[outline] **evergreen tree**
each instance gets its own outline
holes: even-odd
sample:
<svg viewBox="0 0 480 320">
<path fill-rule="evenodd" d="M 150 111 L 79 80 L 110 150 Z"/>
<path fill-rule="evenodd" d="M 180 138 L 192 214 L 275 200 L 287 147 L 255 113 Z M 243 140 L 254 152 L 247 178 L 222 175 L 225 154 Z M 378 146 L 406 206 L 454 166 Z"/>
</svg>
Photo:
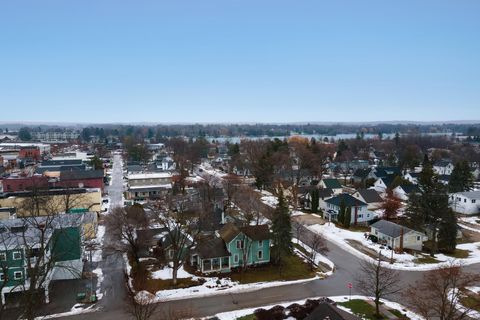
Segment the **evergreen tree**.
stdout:
<svg viewBox="0 0 480 320">
<path fill-rule="evenodd" d="M 349 206 L 345 211 L 343 223 L 344 227 L 348 229 L 350 227 L 351 219 L 351 214 L 352 208 Z"/>
<path fill-rule="evenodd" d="M 285 200 L 281 188 L 278 197 L 278 203 L 273 215 L 272 224 L 272 237 L 273 243 L 272 254 L 273 262 L 276 264 L 281 264 L 283 257 L 292 253 L 292 231 L 289 208 Z"/>
<path fill-rule="evenodd" d="M 103 161 L 99 158 L 96 156 L 94 156 L 90 161 L 89 163 L 93 168 L 95 170 L 103 169 Z"/>
<path fill-rule="evenodd" d="M 319 190 L 316 188 L 312 190 L 310 196 L 311 194 L 311 209 L 312 213 L 316 213 L 318 212 L 319 202 Z"/>
<path fill-rule="evenodd" d="M 409 199 L 406 213 L 411 225 L 425 229 L 429 229 L 431 236 L 431 250 L 430 255 L 433 257 L 438 250 L 438 236 L 439 229 L 447 220 L 452 219 L 449 213 L 451 211 L 448 206 L 448 195 L 445 186 L 439 182 L 437 176 L 434 174 L 432 166 L 426 157 L 423 168 L 419 178 L 419 186 L 420 192 L 417 194 L 412 194 Z M 451 232 L 444 228 L 441 235 L 451 244 L 449 240 L 450 234 L 447 236 L 444 232 Z"/>
<path fill-rule="evenodd" d="M 470 167 L 468 161 L 462 161 L 457 163 L 456 163 L 449 180 L 448 189 L 449 193 L 454 193 L 458 192 L 469 191 L 473 189 L 474 178 L 470 170 Z"/>
<path fill-rule="evenodd" d="M 33 138 L 32 137 L 30 133 L 30 131 L 27 127 L 23 127 L 19 130 L 18 135 L 19 139 L 22 141 L 29 141 Z"/>
<path fill-rule="evenodd" d="M 340 202 L 340 207 L 337 219 L 337 221 L 343 225 L 344 221 L 346 208 L 346 204 L 344 199 L 343 196 Z"/>
<path fill-rule="evenodd" d="M 450 253 L 454 252 L 457 244 L 456 240 L 457 232 L 457 221 L 456 214 L 449 208 L 445 208 L 445 214 L 440 225 L 438 238 L 439 242 L 438 245 L 440 250 L 445 252 Z M 448 203 L 445 205 L 448 206 Z"/>
</svg>

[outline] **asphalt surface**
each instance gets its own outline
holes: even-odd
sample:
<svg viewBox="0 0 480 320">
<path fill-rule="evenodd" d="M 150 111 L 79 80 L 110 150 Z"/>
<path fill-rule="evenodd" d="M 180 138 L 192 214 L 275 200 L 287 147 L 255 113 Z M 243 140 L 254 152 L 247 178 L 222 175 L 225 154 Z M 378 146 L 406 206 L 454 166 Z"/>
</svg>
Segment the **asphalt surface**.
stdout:
<svg viewBox="0 0 480 320">
<path fill-rule="evenodd" d="M 350 294 L 362 294 L 360 288 L 356 287 L 355 283 L 359 273 L 360 259 L 332 242 L 328 242 L 329 252 L 325 255 L 335 264 L 336 268 L 332 276 L 325 279 L 261 289 L 255 291 L 247 292 L 217 294 L 212 296 L 184 299 L 158 303 L 153 319 L 164 319 L 195 318 L 211 316 L 217 313 L 274 304 L 278 303 L 322 296 L 349 296 L 348 282 L 354 284 Z M 102 267 L 105 278 L 103 284 L 104 296 L 100 303 L 100 310 L 94 313 L 84 314 L 68 317 L 70 319 L 83 319 L 116 320 L 133 319 L 130 315 L 126 313 L 124 305 L 125 291 L 123 272 L 124 264 L 121 255 L 106 253 Z M 122 170 L 119 156 L 115 156 L 113 173 L 112 185 L 109 189 L 109 193 L 113 204 L 121 204 L 121 193 L 123 189 Z M 399 271 L 401 282 L 404 287 L 414 283 L 421 278 L 424 272 L 420 271 Z M 468 272 L 480 272 L 480 263 L 465 267 Z M 304 229 L 300 236 L 302 240 L 312 235 L 310 230 Z M 119 239 L 112 239 L 107 228 L 105 238 L 105 244 Z M 402 303 L 402 297 L 399 295 L 388 298 L 393 301 Z"/>
<path fill-rule="evenodd" d="M 106 312 L 123 308 L 125 300 L 125 285 L 124 277 L 125 263 L 121 253 L 109 248 L 114 248 L 116 243 L 120 241 L 109 228 L 108 223 L 106 225 L 104 240 L 102 260 L 100 263 L 104 278 L 101 288 L 103 296 L 99 303 L 100 308 Z M 123 181 L 123 172 L 121 155 L 115 153 L 112 171 L 112 178 L 111 185 L 107 188 L 110 200 L 110 210 L 119 206 L 123 206 L 122 199 L 122 195 L 124 190 Z"/>
</svg>

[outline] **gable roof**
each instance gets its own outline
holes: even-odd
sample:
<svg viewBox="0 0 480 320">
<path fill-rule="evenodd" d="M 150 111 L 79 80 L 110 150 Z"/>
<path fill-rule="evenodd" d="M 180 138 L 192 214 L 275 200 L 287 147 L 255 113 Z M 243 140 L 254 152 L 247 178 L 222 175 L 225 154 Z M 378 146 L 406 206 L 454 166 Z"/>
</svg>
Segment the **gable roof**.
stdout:
<svg viewBox="0 0 480 320">
<path fill-rule="evenodd" d="M 414 230 L 412 230 L 408 228 L 394 223 L 389 221 L 384 220 L 380 220 L 371 225 L 371 226 L 379 230 L 381 233 L 391 237 L 396 238 L 400 236 L 402 232 L 402 228 L 403 230 L 403 234 L 405 234 Z"/>
<path fill-rule="evenodd" d="M 231 242 L 239 233 L 244 233 L 246 236 L 255 241 L 262 240 L 270 239 L 270 234 L 269 230 L 268 225 L 250 225 L 242 227 L 238 227 L 232 223 L 227 223 L 219 230 L 219 234 L 222 239 L 227 243 Z"/>
<path fill-rule="evenodd" d="M 390 186 L 393 182 L 395 178 L 394 176 L 390 175 L 387 176 L 378 178 L 381 179 L 386 186 L 386 187 L 390 187 Z"/>
<path fill-rule="evenodd" d="M 361 320 L 358 317 L 339 308 L 334 305 L 327 302 L 321 302 L 304 320 Z"/>
<path fill-rule="evenodd" d="M 357 191 L 367 204 L 370 203 L 382 202 L 383 201 L 378 192 L 374 189 L 358 189 Z"/>
<path fill-rule="evenodd" d="M 451 161 L 447 159 L 442 159 L 437 161 L 432 165 L 439 167 L 447 167 L 449 165 L 453 165 Z"/>
<path fill-rule="evenodd" d="M 342 187 L 340 183 L 337 179 L 332 178 L 328 178 L 326 179 L 322 179 L 327 189 L 328 188 L 333 189 L 337 189 L 342 188 Z"/>
<path fill-rule="evenodd" d="M 480 199 L 480 191 L 466 191 L 464 192 L 459 192 L 455 194 L 460 195 L 461 195 L 467 198 L 472 199 Z"/>
<path fill-rule="evenodd" d="M 402 188 L 405 193 L 409 194 L 413 192 L 419 192 L 420 190 L 417 185 L 407 184 L 403 185 L 397 186 L 401 188 Z"/>
<path fill-rule="evenodd" d="M 369 174 L 371 170 L 372 169 L 356 169 L 353 175 L 354 177 L 358 177 L 362 179 L 365 179 Z"/>
<path fill-rule="evenodd" d="M 214 237 L 207 237 L 209 238 L 204 238 L 197 241 L 197 244 L 195 248 L 195 252 L 199 255 L 200 258 L 205 259 L 221 257 L 226 257 L 231 255 L 226 248 L 224 241 L 220 238 Z"/>
<path fill-rule="evenodd" d="M 380 178 L 380 177 L 384 177 L 393 175 L 393 176 L 402 174 L 401 173 L 401 169 L 398 167 L 378 167 L 374 169 L 375 175 Z"/>
<path fill-rule="evenodd" d="M 345 203 L 346 207 L 353 206 L 366 206 L 368 205 L 364 202 L 348 194 L 344 193 L 326 200 L 327 203 L 339 206 L 342 201 L 342 199 Z"/>
</svg>

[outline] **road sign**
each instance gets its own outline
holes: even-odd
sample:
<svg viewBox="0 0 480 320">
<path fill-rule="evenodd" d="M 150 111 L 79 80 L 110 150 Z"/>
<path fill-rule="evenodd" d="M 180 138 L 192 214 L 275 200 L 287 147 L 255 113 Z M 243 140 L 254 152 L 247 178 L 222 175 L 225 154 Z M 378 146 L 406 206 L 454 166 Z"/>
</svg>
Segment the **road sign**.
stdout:
<svg viewBox="0 0 480 320">
<path fill-rule="evenodd" d="M 348 288 L 351 288 L 349 289 L 353 288 L 353 287 L 352 283 L 348 283 Z"/>
</svg>

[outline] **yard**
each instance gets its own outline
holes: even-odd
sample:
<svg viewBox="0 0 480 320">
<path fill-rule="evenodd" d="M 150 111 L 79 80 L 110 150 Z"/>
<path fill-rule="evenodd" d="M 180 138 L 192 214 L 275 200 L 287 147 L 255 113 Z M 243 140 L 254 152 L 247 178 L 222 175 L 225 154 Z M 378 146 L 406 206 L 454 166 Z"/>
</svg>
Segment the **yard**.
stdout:
<svg viewBox="0 0 480 320">
<path fill-rule="evenodd" d="M 245 272 L 241 272 L 232 273 L 228 275 L 233 281 L 237 281 L 241 284 L 245 284 L 257 282 L 284 281 L 289 281 L 313 278 L 316 276 L 316 271 L 312 271 L 309 265 L 302 260 L 298 255 L 291 255 L 284 258 L 284 262 L 282 266 L 277 266 L 272 264 L 268 264 L 264 266 L 259 266 L 255 268 L 250 268 Z"/>
<path fill-rule="evenodd" d="M 373 304 L 369 303 L 365 300 L 359 299 L 351 299 L 353 300 L 338 303 L 339 306 L 342 306 L 348 309 L 353 313 L 365 319 L 376 320 L 378 319 L 375 315 L 375 307 Z M 395 309 L 386 308 L 382 305 L 380 311 L 383 316 L 381 319 L 390 319 L 393 315 L 400 319 L 411 319 L 400 311 Z M 388 315 L 389 312 L 392 315 Z"/>
</svg>

